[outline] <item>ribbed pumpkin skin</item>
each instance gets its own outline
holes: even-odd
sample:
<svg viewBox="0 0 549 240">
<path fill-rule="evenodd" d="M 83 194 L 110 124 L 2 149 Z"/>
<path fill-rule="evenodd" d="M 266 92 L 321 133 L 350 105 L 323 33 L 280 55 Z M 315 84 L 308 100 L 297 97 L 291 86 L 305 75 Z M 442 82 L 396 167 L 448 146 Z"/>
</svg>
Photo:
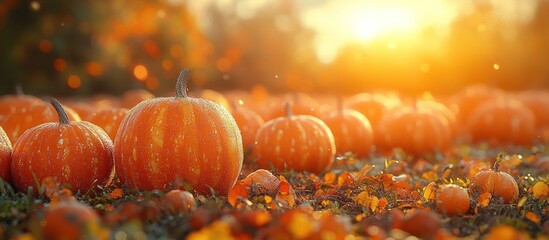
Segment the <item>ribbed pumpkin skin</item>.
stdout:
<svg viewBox="0 0 549 240">
<path fill-rule="evenodd" d="M 89 114 L 86 120 L 102 128 L 113 141 L 115 137 L 120 124 L 126 115 L 129 110 L 125 108 L 104 108 L 96 111 L 96 112 Z"/>
<path fill-rule="evenodd" d="M 66 124 L 54 123 L 45 123 L 27 130 L 14 144 L 13 157 L 11 168 L 12 180 L 15 188 L 21 191 L 26 191 L 29 186 L 37 187 L 33 173 L 40 183 L 47 177 L 55 177 L 58 182 L 71 184 L 73 191 L 86 192 L 97 185 L 107 183 L 110 179 L 113 169 L 113 143 L 104 131 L 91 123 L 82 121 L 74 121 Z"/>
<path fill-rule="evenodd" d="M 399 109 L 395 109 L 388 113 L 382 120 L 378 129 L 382 142 L 377 146 L 389 151 L 396 147 L 401 147 L 407 153 L 419 155 L 444 150 L 451 145 L 452 138 L 448 121 L 437 113 L 428 109 L 420 108 L 412 108 L 404 107 Z"/>
<path fill-rule="evenodd" d="M 41 102 L 39 103 L 35 103 L 22 108 L 15 109 L 12 113 L 6 116 L 1 123 L 2 128 L 3 127 L 11 142 L 14 144 L 19 137 L 27 130 L 31 128 L 39 125 L 43 123 L 52 122 L 56 122 L 58 119 L 55 109 L 50 105 L 45 102 Z M 65 110 L 68 115 L 70 120 L 75 121 L 80 121 L 81 119 L 79 115 L 73 110 L 65 106 Z"/>
<path fill-rule="evenodd" d="M 255 137 L 259 128 L 264 124 L 264 120 L 256 113 L 252 110 L 243 106 L 233 106 L 231 113 L 239 127 L 242 137 L 243 147 L 245 150 L 249 149 L 253 146 L 255 141 Z"/>
<path fill-rule="evenodd" d="M 42 103 L 42 100 L 36 97 L 29 95 L 6 95 L 0 97 L 0 119 L 2 119 L 6 117 L 6 116 L 20 108 L 26 107 L 37 103 Z"/>
<path fill-rule="evenodd" d="M 2 127 L 0 127 L 0 177 L 3 181 L 7 182 L 11 182 L 10 170 L 10 166 L 12 157 L 12 145 Z"/>
<path fill-rule="evenodd" d="M 267 122 L 260 128 L 256 137 L 256 144 L 254 147 L 254 153 L 258 159 L 258 164 L 261 168 L 268 169 L 273 168 L 280 171 L 287 169 L 292 169 L 298 171 L 306 171 L 314 173 L 320 173 L 329 167 L 333 162 L 336 150 L 334 138 L 328 126 L 318 118 L 307 115 L 296 115 L 285 117 L 278 117 Z"/>
<path fill-rule="evenodd" d="M 515 201 L 518 197 L 519 193 L 518 186 L 514 178 L 509 174 L 505 172 L 499 171 L 489 170 L 478 172 L 471 180 L 471 189 L 478 190 L 482 193 L 489 192 L 495 197 L 502 197 L 505 203 L 511 203 Z"/>
<path fill-rule="evenodd" d="M 359 157 L 364 157 L 370 154 L 374 139 L 372 126 L 367 118 L 357 111 L 348 109 L 344 109 L 340 110 L 336 110 L 327 114 L 323 119 L 323 120 L 330 129 L 334 137 L 338 155 L 347 152 L 355 153 Z"/>
<path fill-rule="evenodd" d="M 117 174 L 121 181 L 130 187 L 144 190 L 161 189 L 166 189 L 170 183 L 182 180 L 191 185 L 193 189 L 202 194 L 210 193 L 209 186 L 219 193 L 226 195 L 235 182 L 242 167 L 243 155 L 242 140 L 236 123 L 228 111 L 220 105 L 209 100 L 186 97 L 171 97 L 169 98 L 158 98 L 142 102 L 130 110 L 120 125 L 115 140 L 115 166 Z"/>
<path fill-rule="evenodd" d="M 471 113 L 469 120 L 467 125 L 472 136 L 473 140 L 480 141 L 488 140 L 503 144 L 512 144 L 528 146 L 532 144 L 537 136 L 536 131 L 536 118 L 530 109 L 520 102 L 513 99 L 488 101 L 477 107 L 475 111 Z"/>
<path fill-rule="evenodd" d="M 459 186 L 455 185 L 445 185 L 437 192 L 435 202 L 437 210 L 450 216 L 458 215 L 462 215 L 468 212 L 470 205 L 470 199 L 469 195 L 466 190 Z"/>
</svg>

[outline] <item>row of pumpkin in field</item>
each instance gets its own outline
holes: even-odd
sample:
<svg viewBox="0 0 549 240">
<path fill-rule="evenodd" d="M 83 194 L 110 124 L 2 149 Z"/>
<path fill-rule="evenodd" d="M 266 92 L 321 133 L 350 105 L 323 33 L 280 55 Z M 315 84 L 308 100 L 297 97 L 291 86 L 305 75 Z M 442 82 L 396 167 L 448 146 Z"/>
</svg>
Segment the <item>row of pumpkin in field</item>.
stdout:
<svg viewBox="0 0 549 240">
<path fill-rule="evenodd" d="M 50 101 L 54 107 L 35 97 L 26 95 L 3 96 L 1 100 L 0 123 L 9 139 L 3 139 L 2 151 L 11 154 L 11 142 L 13 146 L 13 159 L 1 161 L 2 178 L 21 190 L 34 185 L 37 177 L 57 176 L 60 181 L 70 183 L 74 190 L 87 191 L 97 184 L 105 184 L 113 178 L 114 170 L 123 183 L 138 189 L 166 189 L 170 183 L 185 181 L 200 193 L 208 193 L 211 188 L 225 195 L 237 179 L 242 166 L 244 150 L 253 148 L 253 157 L 247 158 L 257 162 L 260 168 L 281 170 L 289 169 L 319 173 L 331 166 L 336 153 L 353 152 L 360 157 L 370 154 L 373 146 L 379 153 L 399 147 L 414 155 L 447 150 L 457 136 L 470 136 L 474 140 L 489 140 L 495 143 L 528 145 L 540 140 L 549 125 L 549 93 L 540 91 L 512 94 L 488 87 L 471 87 L 448 100 L 451 106 L 458 106 L 458 112 L 435 100 L 416 100 L 409 103 L 393 95 L 363 93 L 339 101 L 325 97 L 312 98 L 304 94 L 292 94 L 272 98 L 260 90 L 251 94 L 236 92 L 223 94 L 210 90 L 191 92 L 192 98 L 185 92 L 189 72 L 183 70 L 177 82 L 175 97 L 155 98 L 152 94 L 142 91 L 132 91 L 125 94 L 119 102 L 109 97 L 78 103 L 67 101 L 64 109 L 57 100 Z"/>
</svg>

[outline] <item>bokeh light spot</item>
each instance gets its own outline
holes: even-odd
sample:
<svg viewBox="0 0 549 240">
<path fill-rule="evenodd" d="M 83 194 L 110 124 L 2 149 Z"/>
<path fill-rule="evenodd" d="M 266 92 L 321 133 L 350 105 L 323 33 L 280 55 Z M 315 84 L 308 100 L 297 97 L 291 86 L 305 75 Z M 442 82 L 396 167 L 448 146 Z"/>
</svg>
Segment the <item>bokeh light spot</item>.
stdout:
<svg viewBox="0 0 549 240">
<path fill-rule="evenodd" d="M 31 10 L 36 11 L 40 10 L 41 6 L 39 2 L 37 1 L 32 1 L 30 4 L 30 6 Z"/>
<path fill-rule="evenodd" d="M 147 68 L 143 65 L 140 64 L 140 65 L 135 66 L 133 71 L 134 75 L 137 79 L 141 81 L 145 81 L 146 80 L 148 76 L 148 72 Z"/>
<path fill-rule="evenodd" d="M 232 62 L 227 58 L 226 58 L 222 57 L 224 58 L 219 58 L 216 63 L 216 65 L 219 71 L 224 72 L 225 72 L 229 71 L 232 67 Z"/>
<path fill-rule="evenodd" d="M 50 41 L 45 39 L 44 39 L 39 42 L 39 47 L 40 51 L 44 53 L 48 53 L 52 51 L 53 47 Z"/>
<path fill-rule="evenodd" d="M 183 48 L 179 45 L 175 44 L 177 45 L 172 45 L 170 49 L 170 55 L 175 58 L 180 58 L 182 57 L 184 52 Z"/>
<path fill-rule="evenodd" d="M 72 89 L 77 89 L 81 87 L 81 80 L 79 76 L 75 75 L 70 75 L 67 81 L 67 85 Z"/>
<path fill-rule="evenodd" d="M 145 86 L 150 90 L 154 90 L 158 89 L 159 85 L 159 82 L 157 78 L 150 76 L 152 77 L 147 78 L 145 82 Z"/>
<path fill-rule="evenodd" d="M 66 70 L 67 66 L 66 61 L 64 59 L 60 58 L 56 58 L 54 61 L 54 69 L 59 72 L 61 72 L 65 70 Z"/>
<path fill-rule="evenodd" d="M 103 71 L 102 67 L 99 63 L 95 62 L 89 62 L 86 67 L 86 69 L 89 75 L 93 76 L 97 76 L 101 75 Z"/>
<path fill-rule="evenodd" d="M 172 69 L 173 65 L 173 62 L 171 60 L 167 59 L 166 59 L 162 61 L 162 66 L 164 70 L 168 70 Z"/>
</svg>

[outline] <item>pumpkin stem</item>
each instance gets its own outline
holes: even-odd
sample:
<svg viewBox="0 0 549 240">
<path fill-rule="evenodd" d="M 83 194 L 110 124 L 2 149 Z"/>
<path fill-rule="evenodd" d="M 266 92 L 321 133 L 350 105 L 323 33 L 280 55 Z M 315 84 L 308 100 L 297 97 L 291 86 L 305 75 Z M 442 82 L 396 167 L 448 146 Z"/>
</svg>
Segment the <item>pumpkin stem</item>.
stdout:
<svg viewBox="0 0 549 240">
<path fill-rule="evenodd" d="M 288 117 L 293 116 L 293 111 L 292 106 L 290 102 L 287 102 L 285 105 L 286 114 Z"/>
<path fill-rule="evenodd" d="M 499 167 L 501 163 L 502 162 L 504 157 L 502 153 L 499 153 L 497 157 L 495 162 L 493 166 L 494 171 L 497 172 L 499 171 Z"/>
<path fill-rule="evenodd" d="M 183 69 L 180 73 L 177 79 L 175 92 L 176 94 L 176 98 L 186 98 L 188 97 L 187 92 L 187 85 L 190 74 L 190 71 L 187 69 Z"/>
<path fill-rule="evenodd" d="M 62 106 L 59 102 L 59 101 L 53 98 L 50 101 L 57 113 L 59 118 L 59 123 L 62 124 L 69 124 L 70 122 L 70 120 L 66 112 Z"/>
</svg>

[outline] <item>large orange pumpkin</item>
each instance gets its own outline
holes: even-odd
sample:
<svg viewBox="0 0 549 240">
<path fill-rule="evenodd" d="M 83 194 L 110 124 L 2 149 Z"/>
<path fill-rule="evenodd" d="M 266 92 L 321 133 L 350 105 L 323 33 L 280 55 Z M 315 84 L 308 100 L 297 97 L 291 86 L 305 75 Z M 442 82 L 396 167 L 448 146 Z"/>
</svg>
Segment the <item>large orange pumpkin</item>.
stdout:
<svg viewBox="0 0 549 240">
<path fill-rule="evenodd" d="M 4 129 L 10 140 L 13 143 L 27 130 L 40 124 L 50 122 L 55 122 L 58 118 L 55 109 L 49 104 L 43 101 L 38 102 L 40 103 L 35 103 L 16 109 L 11 113 L 5 117 L 1 125 Z M 79 115 L 76 112 L 69 108 L 65 106 L 65 111 L 68 115 L 70 120 L 75 121 L 80 121 L 81 119 Z"/>
<path fill-rule="evenodd" d="M 210 100 L 188 97 L 185 89 L 189 74 L 187 70 L 183 70 L 178 78 L 175 97 L 156 98 L 142 102 L 130 110 L 120 125 L 115 140 L 115 163 L 117 174 L 121 182 L 132 188 L 148 190 L 155 189 L 167 189 L 170 183 L 181 181 L 188 183 L 195 190 L 202 194 L 210 193 L 210 188 L 225 196 L 228 191 L 234 184 L 242 167 L 243 155 L 242 139 L 235 121 L 228 111 L 220 105 Z"/>
<path fill-rule="evenodd" d="M 475 111 L 471 113 L 467 126 L 474 141 L 488 141 L 496 143 L 510 144 L 527 145 L 532 144 L 536 136 L 536 120 L 533 112 L 520 102 L 513 99 L 497 99 L 492 101 L 488 101 L 478 107 Z"/>
<path fill-rule="evenodd" d="M 10 174 L 11 174 L 10 168 L 12 156 L 12 145 L 2 127 L 0 127 L 0 177 L 3 181 L 7 182 L 11 182 L 11 178 Z"/>
<path fill-rule="evenodd" d="M 258 131 L 254 148 L 254 154 L 257 158 L 258 164 L 261 168 L 281 170 L 292 169 L 298 171 L 306 171 L 314 173 L 319 173 L 330 167 L 333 162 L 336 150 L 334 138 L 328 126 L 318 118 L 308 115 L 292 115 L 289 103 L 287 106 L 287 116 L 279 117 L 266 122 Z"/>
<path fill-rule="evenodd" d="M 51 102 L 58 114 L 58 122 L 45 123 L 27 130 L 13 145 L 13 157 L 11 167 L 11 174 L 14 187 L 20 191 L 26 191 L 28 187 L 35 186 L 36 181 L 41 182 L 48 177 L 55 177 L 59 182 L 71 184 L 73 191 L 87 192 L 98 185 L 108 183 L 113 173 L 113 144 L 105 132 L 97 126 L 85 121 L 70 121 L 62 106 L 53 98 Z"/>
<path fill-rule="evenodd" d="M 341 105 L 338 109 L 328 112 L 322 119 L 330 129 L 334 137 L 337 154 L 343 154 L 347 152 L 355 153 L 359 157 L 364 157 L 370 154 L 374 139 L 372 126 L 367 118 L 359 112 L 351 109 L 344 109 Z"/>
</svg>

